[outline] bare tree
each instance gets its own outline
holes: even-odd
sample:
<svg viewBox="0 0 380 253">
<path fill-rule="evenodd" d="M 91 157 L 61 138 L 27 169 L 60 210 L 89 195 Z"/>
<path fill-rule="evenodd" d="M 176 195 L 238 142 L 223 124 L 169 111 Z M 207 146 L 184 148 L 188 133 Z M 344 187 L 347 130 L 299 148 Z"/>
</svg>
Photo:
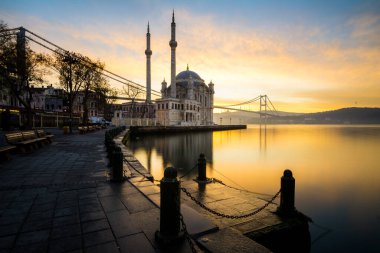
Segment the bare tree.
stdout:
<svg viewBox="0 0 380 253">
<path fill-rule="evenodd" d="M 82 123 L 85 124 L 87 123 L 89 114 L 88 113 L 88 100 L 90 96 L 91 93 L 98 89 L 98 90 L 104 85 L 104 81 L 101 73 L 103 70 L 105 66 L 105 64 L 100 62 L 101 61 L 93 62 L 87 57 L 82 58 L 82 62 L 84 62 L 83 69 L 84 67 L 83 77 L 84 81 L 82 90 L 84 94 L 82 104 L 83 102 L 83 116 Z"/>
<path fill-rule="evenodd" d="M 97 104 L 99 107 L 98 109 L 102 110 L 106 119 L 110 120 L 107 115 L 109 115 L 110 109 L 110 105 L 115 102 L 115 98 L 117 95 L 117 90 L 111 87 L 107 79 L 103 77 L 102 76 L 98 82 L 97 82 L 94 90 L 97 96 L 95 97 L 99 100 L 97 100 Z"/>
<path fill-rule="evenodd" d="M 32 110 L 31 105 L 33 89 L 31 84 L 40 84 L 44 81 L 43 77 L 47 72 L 45 65 L 47 60 L 46 55 L 36 53 L 30 49 L 25 37 L 25 31 L 22 27 L 18 29 L 17 37 L 17 41 L 15 41 L 14 32 L 9 31 L 8 26 L 4 22 L 0 21 L 0 78 L 1 87 L 8 89 L 11 94 L 23 105 L 27 113 L 27 120 L 25 124 L 26 128 L 32 128 Z"/>
<path fill-rule="evenodd" d="M 51 63 L 54 68 L 59 72 L 59 79 L 61 87 L 64 89 L 67 95 L 68 106 L 69 116 L 69 125 L 70 133 L 72 133 L 73 113 L 73 106 L 74 100 L 78 93 L 81 88 L 83 87 L 85 79 L 84 69 L 80 59 L 82 56 L 74 53 L 64 52 L 57 51 L 54 58 Z"/>
<path fill-rule="evenodd" d="M 140 89 L 140 88 L 128 85 L 129 86 L 123 86 L 123 90 L 122 91 L 123 95 L 124 95 L 131 99 L 131 117 L 132 119 L 135 115 L 136 100 L 142 93 L 143 95 L 143 90 Z"/>
</svg>

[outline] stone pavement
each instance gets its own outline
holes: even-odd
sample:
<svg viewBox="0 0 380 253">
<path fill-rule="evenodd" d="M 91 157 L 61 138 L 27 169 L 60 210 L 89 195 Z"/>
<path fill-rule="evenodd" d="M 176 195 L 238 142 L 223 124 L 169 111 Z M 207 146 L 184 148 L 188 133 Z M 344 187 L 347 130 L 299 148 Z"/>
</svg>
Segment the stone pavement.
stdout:
<svg viewBox="0 0 380 253">
<path fill-rule="evenodd" d="M 104 130 L 83 135 L 64 135 L 58 130 L 46 129 L 56 135 L 52 143 L 29 154 L 12 155 L 13 160 L 0 163 L 0 252 L 110 252 L 129 252 L 133 253 L 170 252 L 186 253 L 191 251 L 187 241 L 183 240 L 177 247 L 169 249 L 160 249 L 154 239 L 154 235 L 159 226 L 160 209 L 159 187 L 144 177 L 146 171 L 124 146 L 124 154 L 129 163 L 124 165 L 131 179 L 122 183 L 110 183 L 108 175 L 110 170 L 107 166 L 108 160 L 105 156 L 104 139 Z M 186 197 L 182 197 L 181 210 L 190 235 L 208 252 L 269 252 L 269 250 L 244 236 L 244 231 L 273 223 L 273 218 L 268 222 L 257 223 L 258 220 L 244 220 L 244 222 L 230 222 L 212 217 L 189 201 Z M 189 181 L 182 184 L 203 201 L 210 204 L 219 211 L 236 211 L 233 206 L 240 205 L 239 212 L 244 205 L 244 211 L 252 210 L 255 206 L 245 205 L 232 194 L 227 194 L 224 186 L 212 184 L 201 190 L 195 182 Z M 257 205 L 266 202 L 255 197 Z M 140 168 L 139 172 L 129 166 L 133 165 Z M 121 143 L 121 137 L 117 137 L 117 142 Z"/>
<path fill-rule="evenodd" d="M 70 135 L 64 135 L 57 131 L 46 129 L 56 134 L 53 143 L 29 154 L 20 154 L 12 155 L 13 160 L 0 163 L 0 252 L 137 252 L 141 253 L 160 252 L 154 244 L 153 235 L 159 224 L 159 208 L 150 201 L 129 182 L 120 183 L 110 183 L 107 178 L 108 170 L 103 143 L 104 137 L 104 130 L 83 135 L 76 134 Z M 190 252 L 190 248 L 184 243 L 175 252 Z"/>
</svg>

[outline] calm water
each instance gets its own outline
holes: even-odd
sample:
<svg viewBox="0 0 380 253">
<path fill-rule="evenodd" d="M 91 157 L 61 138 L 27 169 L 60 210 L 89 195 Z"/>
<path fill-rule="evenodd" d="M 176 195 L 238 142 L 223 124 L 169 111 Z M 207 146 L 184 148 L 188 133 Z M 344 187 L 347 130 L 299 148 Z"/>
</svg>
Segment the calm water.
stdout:
<svg viewBox="0 0 380 253">
<path fill-rule="evenodd" d="M 207 176 L 218 178 L 231 185 L 239 185 L 247 189 L 257 192 L 273 194 L 279 189 L 281 176 L 285 168 L 291 169 L 296 180 L 296 207 L 314 220 L 317 225 L 310 224 L 310 230 L 312 237 L 312 252 L 380 252 L 380 126 L 287 125 L 276 125 L 260 126 L 252 125 L 246 130 L 239 130 L 166 136 L 156 136 L 144 137 L 130 142 L 129 146 L 143 165 L 148 168 L 156 179 L 162 179 L 164 168 L 170 165 L 180 168 L 180 176 L 193 167 L 200 153 L 204 153 L 208 159 Z M 196 174 L 189 174 L 188 179 L 194 178 Z"/>
</svg>

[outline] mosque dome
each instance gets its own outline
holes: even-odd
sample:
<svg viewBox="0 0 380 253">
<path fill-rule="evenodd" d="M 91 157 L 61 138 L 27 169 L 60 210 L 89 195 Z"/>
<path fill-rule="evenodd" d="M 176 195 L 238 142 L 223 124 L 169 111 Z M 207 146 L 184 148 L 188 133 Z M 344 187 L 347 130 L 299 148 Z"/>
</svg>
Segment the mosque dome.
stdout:
<svg viewBox="0 0 380 253">
<path fill-rule="evenodd" d="M 177 74 L 176 78 L 177 80 L 182 79 L 189 79 L 190 77 L 191 76 L 194 81 L 197 80 L 201 81 L 202 80 L 198 74 L 196 72 L 188 70 L 184 70 L 186 71 L 183 71 L 178 74 Z"/>
<path fill-rule="evenodd" d="M 188 80 L 190 79 L 190 75 L 192 77 L 195 87 L 204 83 L 204 81 L 196 72 L 189 70 L 189 68 L 187 65 L 187 69 L 177 74 L 176 79 L 176 83 L 184 87 L 187 87 L 188 84 Z"/>
</svg>

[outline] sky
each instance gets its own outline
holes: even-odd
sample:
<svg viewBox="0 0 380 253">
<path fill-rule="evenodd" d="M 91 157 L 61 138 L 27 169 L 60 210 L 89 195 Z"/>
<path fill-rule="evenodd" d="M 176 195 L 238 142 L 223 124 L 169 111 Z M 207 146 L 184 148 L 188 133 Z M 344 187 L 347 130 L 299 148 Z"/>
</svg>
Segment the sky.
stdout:
<svg viewBox="0 0 380 253">
<path fill-rule="evenodd" d="M 146 79 L 146 60 L 144 52 L 146 48 L 146 31 L 148 20 L 150 24 L 152 57 L 152 89 L 159 91 L 164 78 L 170 81 L 170 27 L 172 11 L 175 10 L 177 50 L 177 73 L 186 69 L 188 63 L 190 70 L 196 71 L 207 84 L 211 81 L 215 84 L 215 104 L 226 105 L 245 101 L 261 95 L 267 95 L 278 110 L 294 112 L 315 112 L 348 107 L 380 107 L 380 1 L 333 0 L 329 1 L 302 1 L 298 0 L 278 1 L 253 0 L 241 1 L 217 1 L 195 0 L 190 1 L 118 0 L 106 1 L 98 0 L 45 0 L 0 0 L 0 18 L 11 27 L 22 26 L 68 50 L 81 53 L 93 59 L 98 59 L 105 63 L 107 69 L 135 82 L 145 85 Z M 36 50 L 44 50 L 35 45 Z"/>
</svg>

